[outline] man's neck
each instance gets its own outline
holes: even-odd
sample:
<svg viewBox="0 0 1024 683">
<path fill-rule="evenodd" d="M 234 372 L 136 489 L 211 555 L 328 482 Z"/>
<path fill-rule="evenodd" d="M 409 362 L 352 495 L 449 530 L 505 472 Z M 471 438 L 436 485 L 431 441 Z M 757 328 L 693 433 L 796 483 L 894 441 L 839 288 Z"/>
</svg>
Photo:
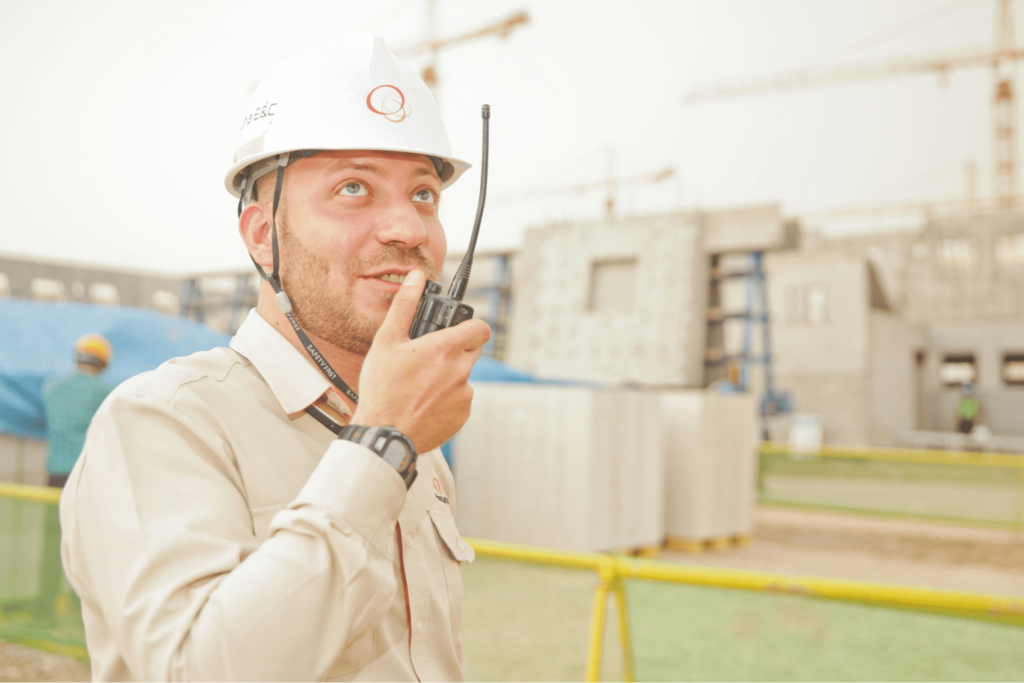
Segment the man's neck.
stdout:
<svg viewBox="0 0 1024 683">
<path fill-rule="evenodd" d="M 332 344 L 304 330 L 320 354 L 352 390 L 358 393 L 358 381 L 365 355 L 353 353 Z M 278 306 L 273 291 L 267 283 L 263 281 L 257 306 L 257 312 L 301 352 L 302 356 L 320 371 L 319 365 L 312 359 L 293 328 L 291 323 Z M 354 412 L 356 405 L 339 391 L 339 395 Z"/>
</svg>

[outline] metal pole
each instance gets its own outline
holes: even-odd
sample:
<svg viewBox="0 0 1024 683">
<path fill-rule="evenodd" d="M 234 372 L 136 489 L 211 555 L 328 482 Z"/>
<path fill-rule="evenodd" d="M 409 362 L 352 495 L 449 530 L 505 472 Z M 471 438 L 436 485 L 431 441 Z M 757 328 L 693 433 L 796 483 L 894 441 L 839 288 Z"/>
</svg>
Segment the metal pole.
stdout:
<svg viewBox="0 0 1024 683">
<path fill-rule="evenodd" d="M 603 642 L 607 603 L 607 598 L 610 588 L 610 582 L 602 578 L 595 590 L 592 615 L 591 631 L 585 680 L 589 682 L 596 682 L 600 680 L 603 655 Z"/>
<path fill-rule="evenodd" d="M 738 382 L 739 391 L 748 391 L 750 382 L 750 369 L 753 353 L 753 341 L 752 341 L 756 292 L 758 286 L 757 271 L 759 267 L 759 252 L 752 252 L 749 257 L 748 271 L 745 277 L 747 285 L 742 347 L 740 362 L 740 372 Z"/>
<path fill-rule="evenodd" d="M 620 644 L 622 648 L 623 666 L 623 681 L 631 682 L 636 680 L 634 666 L 633 652 L 630 634 L 627 605 L 624 582 L 616 576 L 613 587 L 617 605 Z"/>
</svg>

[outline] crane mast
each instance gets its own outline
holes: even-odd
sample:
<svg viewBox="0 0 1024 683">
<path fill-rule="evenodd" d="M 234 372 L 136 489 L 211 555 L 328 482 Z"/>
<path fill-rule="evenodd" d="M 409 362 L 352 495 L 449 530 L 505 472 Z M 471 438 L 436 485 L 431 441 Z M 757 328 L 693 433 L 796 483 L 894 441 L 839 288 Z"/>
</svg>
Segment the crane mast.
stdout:
<svg viewBox="0 0 1024 683">
<path fill-rule="evenodd" d="M 994 39 L 990 49 L 982 51 L 953 52 L 934 55 L 924 55 L 827 68 L 810 68 L 764 78 L 701 86 L 687 94 L 686 101 L 695 102 L 741 96 L 778 90 L 862 81 L 888 77 L 935 73 L 943 78 L 953 69 L 989 66 L 993 71 L 994 91 L 992 103 L 993 143 L 993 193 L 998 207 L 1004 208 L 1016 205 L 1019 200 L 1017 193 L 1017 159 L 1015 124 L 1015 90 L 1012 70 L 1017 61 L 1024 59 L 1024 50 L 1015 46 L 1011 0 L 998 0 Z"/>
</svg>

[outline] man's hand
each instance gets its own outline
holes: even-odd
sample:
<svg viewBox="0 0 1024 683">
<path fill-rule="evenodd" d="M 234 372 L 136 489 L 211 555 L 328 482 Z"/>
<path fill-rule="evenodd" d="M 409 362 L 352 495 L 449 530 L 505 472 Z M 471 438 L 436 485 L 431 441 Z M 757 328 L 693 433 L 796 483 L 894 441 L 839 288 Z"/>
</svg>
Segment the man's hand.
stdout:
<svg viewBox="0 0 1024 683">
<path fill-rule="evenodd" d="M 408 335 L 426 280 L 422 271 L 412 270 L 397 293 L 365 359 L 359 379 L 360 400 L 351 423 L 369 426 L 392 425 L 412 440 L 418 453 L 424 453 L 441 445 L 462 428 L 469 416 L 473 391 L 468 382 L 470 372 L 490 334 L 489 326 L 481 320 L 475 319 L 410 340 Z"/>
</svg>

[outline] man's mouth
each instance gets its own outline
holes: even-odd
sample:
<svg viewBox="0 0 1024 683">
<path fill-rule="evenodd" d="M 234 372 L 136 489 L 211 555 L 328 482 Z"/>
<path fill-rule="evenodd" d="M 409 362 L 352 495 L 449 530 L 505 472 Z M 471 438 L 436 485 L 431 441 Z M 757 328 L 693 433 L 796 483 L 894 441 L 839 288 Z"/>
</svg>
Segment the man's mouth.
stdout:
<svg viewBox="0 0 1024 683">
<path fill-rule="evenodd" d="M 397 284 L 403 284 L 406 277 L 407 276 L 395 274 L 384 274 L 382 275 L 374 276 L 374 279 L 378 279 L 387 282 Z"/>
</svg>

